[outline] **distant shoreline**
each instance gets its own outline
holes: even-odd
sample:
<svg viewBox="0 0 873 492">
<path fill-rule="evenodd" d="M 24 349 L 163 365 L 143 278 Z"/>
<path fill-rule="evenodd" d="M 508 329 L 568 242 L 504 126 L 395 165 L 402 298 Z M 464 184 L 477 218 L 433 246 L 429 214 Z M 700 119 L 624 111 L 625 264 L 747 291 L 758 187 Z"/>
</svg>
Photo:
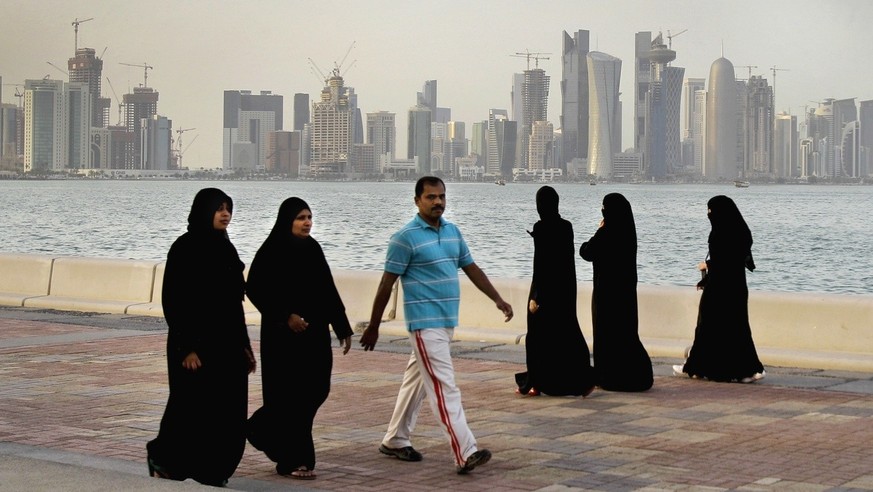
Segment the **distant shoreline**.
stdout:
<svg viewBox="0 0 873 492">
<path fill-rule="evenodd" d="M 169 171 L 173 174 L 160 174 L 150 171 L 146 174 L 129 174 L 125 172 L 114 175 L 90 175 L 62 173 L 36 176 L 0 171 L 0 180 L 19 181 L 55 181 L 59 180 L 118 181 L 273 181 L 296 182 L 348 182 L 352 183 L 365 182 L 369 183 L 382 182 L 414 182 L 418 177 L 381 179 L 370 177 L 363 178 L 345 177 L 333 179 L 297 178 L 275 175 L 238 176 L 219 170 L 212 171 L 204 170 L 184 172 Z M 593 183 L 587 179 L 570 180 L 540 181 L 529 180 L 505 182 L 509 185 L 545 184 L 607 185 L 611 184 L 634 185 L 704 185 L 734 186 L 734 180 L 711 181 L 680 179 L 658 181 L 630 180 L 598 181 Z M 790 180 L 746 179 L 750 186 L 771 185 L 796 185 L 807 186 L 811 185 L 856 186 L 873 185 L 873 177 L 842 179 L 819 178 L 804 180 Z M 461 181 L 446 177 L 442 177 L 446 182 L 457 183 L 491 183 L 491 178 L 474 181 L 467 180 Z"/>
</svg>

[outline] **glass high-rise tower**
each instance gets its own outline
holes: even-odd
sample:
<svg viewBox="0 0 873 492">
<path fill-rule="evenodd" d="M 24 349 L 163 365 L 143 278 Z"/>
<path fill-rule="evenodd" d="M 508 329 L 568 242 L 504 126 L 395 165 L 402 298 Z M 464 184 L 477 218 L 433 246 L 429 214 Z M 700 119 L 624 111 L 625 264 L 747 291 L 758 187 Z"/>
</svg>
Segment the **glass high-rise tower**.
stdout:
<svg viewBox="0 0 873 492">
<path fill-rule="evenodd" d="M 621 60 L 605 53 L 597 52 L 591 52 L 587 55 L 589 86 L 589 142 L 588 173 L 599 177 L 610 178 L 613 172 L 613 154 L 620 152 L 621 131 L 620 124 L 621 120 L 620 115 L 621 108 L 619 103 Z"/>
<path fill-rule="evenodd" d="M 571 36 L 564 30 L 562 40 L 562 78 L 561 82 L 562 102 L 560 121 L 562 140 L 562 151 L 563 157 L 562 168 L 566 170 L 565 163 L 577 158 L 587 158 L 589 153 L 589 88 L 587 55 L 589 51 L 589 30 L 578 30 Z"/>
</svg>

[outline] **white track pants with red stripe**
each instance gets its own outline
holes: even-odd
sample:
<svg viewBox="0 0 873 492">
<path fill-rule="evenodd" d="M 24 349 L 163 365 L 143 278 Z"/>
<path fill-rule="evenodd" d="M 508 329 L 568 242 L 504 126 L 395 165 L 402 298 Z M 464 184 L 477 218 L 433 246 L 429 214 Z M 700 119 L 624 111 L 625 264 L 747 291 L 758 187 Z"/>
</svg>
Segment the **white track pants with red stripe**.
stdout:
<svg viewBox="0 0 873 492">
<path fill-rule="evenodd" d="M 426 395 L 433 411 L 450 443 L 453 458 L 456 464 L 463 465 L 468 457 L 477 450 L 475 439 L 467 423 L 461 401 L 461 394 L 455 382 L 455 376 L 450 351 L 450 343 L 454 331 L 453 327 L 444 329 L 423 329 L 410 332 L 409 337 L 414 349 L 407 365 L 387 433 L 382 442 L 386 447 L 397 448 L 411 446 L 410 436 L 414 429 L 423 399 Z"/>
</svg>

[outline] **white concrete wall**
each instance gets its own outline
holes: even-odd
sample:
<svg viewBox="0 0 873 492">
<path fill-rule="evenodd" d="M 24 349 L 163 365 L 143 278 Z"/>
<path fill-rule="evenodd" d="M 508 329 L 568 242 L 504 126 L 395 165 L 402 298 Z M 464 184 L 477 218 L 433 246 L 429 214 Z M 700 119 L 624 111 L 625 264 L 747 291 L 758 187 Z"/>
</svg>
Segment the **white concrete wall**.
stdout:
<svg viewBox="0 0 873 492">
<path fill-rule="evenodd" d="M 873 295 L 847 295 L 761 292 L 751 291 L 749 305 L 752 334 L 764 365 L 846 370 L 873 371 Z M 131 260 L 55 257 L 41 255 L 0 254 L 0 305 L 157 316 L 163 316 L 160 301 L 164 264 Z M 640 317 L 639 334 L 652 357 L 682 357 L 686 347 L 692 343 L 700 294 L 694 287 L 639 285 L 638 292 Z M 525 342 L 528 280 L 492 278 L 492 283 L 515 311 L 515 317 L 507 323 L 491 301 L 462 274 L 460 322 L 455 338 L 459 340 L 516 344 Z M 381 272 L 338 270 L 333 273 L 352 325 L 360 331 L 369 319 L 374 295 L 381 277 Z M 387 335 L 406 335 L 402 302 L 402 289 L 398 289 L 399 300 L 395 305 L 394 295 L 384 313 L 381 333 Z M 591 330 L 591 282 L 578 283 L 577 312 L 582 330 L 589 344 L 593 341 Z M 245 307 L 248 324 L 257 326 L 261 320 L 258 311 L 246 300 Z"/>
</svg>

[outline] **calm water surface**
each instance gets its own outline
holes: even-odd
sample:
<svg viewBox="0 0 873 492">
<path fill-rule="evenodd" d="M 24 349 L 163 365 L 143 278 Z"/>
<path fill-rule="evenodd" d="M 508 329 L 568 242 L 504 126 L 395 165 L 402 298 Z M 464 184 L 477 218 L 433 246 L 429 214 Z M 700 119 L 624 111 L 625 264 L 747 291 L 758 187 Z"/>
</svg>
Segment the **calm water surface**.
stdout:
<svg viewBox="0 0 873 492">
<path fill-rule="evenodd" d="M 234 198 L 234 216 L 228 233 L 247 265 L 273 225 L 280 202 L 290 196 L 300 196 L 311 205 L 314 218 L 313 236 L 321 242 L 332 268 L 381 271 L 388 237 L 415 215 L 413 183 L 244 182 L 158 181 L 68 181 L 0 181 L 0 206 L 3 212 L 4 252 L 162 260 L 173 240 L 185 230 L 187 216 L 194 194 L 202 187 L 217 186 Z M 561 215 L 573 223 L 577 247 L 596 232 L 603 195 L 619 191 L 631 202 L 635 215 L 639 245 L 639 280 L 643 284 L 692 286 L 700 278 L 695 265 L 706 256 L 709 225 L 706 215 L 706 201 L 720 193 L 734 198 L 753 232 L 757 270 L 747 276 L 750 289 L 761 290 L 873 294 L 873 230 L 870 213 L 873 208 L 873 186 L 816 186 L 756 185 L 742 190 L 729 185 L 604 185 L 554 184 L 560 196 Z M 534 242 L 526 232 L 538 218 L 534 198 L 540 184 L 447 183 L 447 218 L 460 226 L 478 264 L 492 277 L 530 278 Z M 577 257 L 577 279 L 591 281 L 592 265 Z"/>
</svg>

